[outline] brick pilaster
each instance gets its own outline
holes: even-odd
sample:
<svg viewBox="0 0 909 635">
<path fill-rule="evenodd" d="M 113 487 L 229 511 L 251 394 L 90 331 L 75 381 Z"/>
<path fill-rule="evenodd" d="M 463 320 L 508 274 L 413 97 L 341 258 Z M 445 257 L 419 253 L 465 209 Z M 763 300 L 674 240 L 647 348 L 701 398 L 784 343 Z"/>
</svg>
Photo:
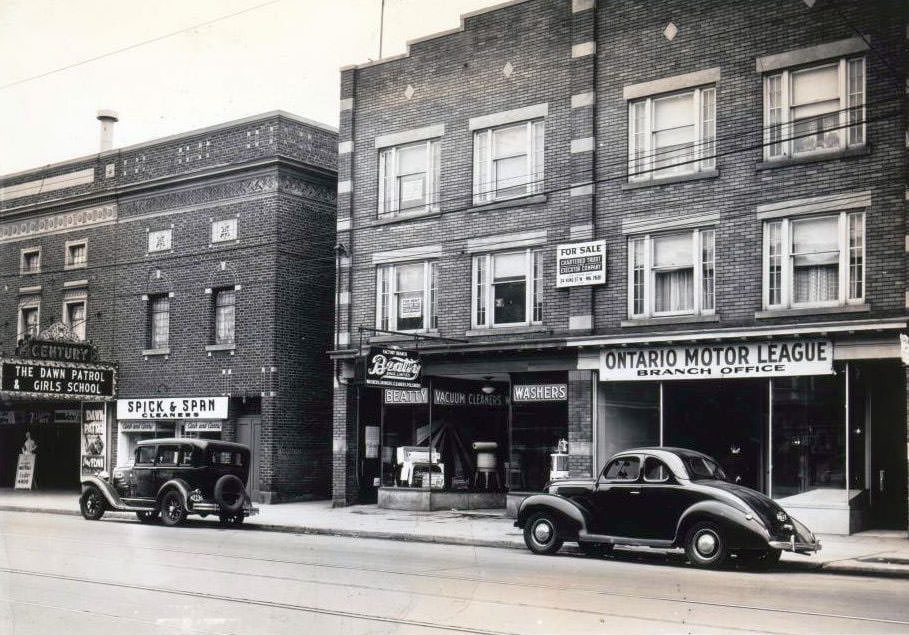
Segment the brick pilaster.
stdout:
<svg viewBox="0 0 909 635">
<path fill-rule="evenodd" d="M 569 463 L 570 475 L 574 477 L 592 477 L 593 466 L 592 447 L 593 402 L 592 385 L 593 371 L 587 370 L 569 371 L 568 384 L 568 405 Z"/>
</svg>

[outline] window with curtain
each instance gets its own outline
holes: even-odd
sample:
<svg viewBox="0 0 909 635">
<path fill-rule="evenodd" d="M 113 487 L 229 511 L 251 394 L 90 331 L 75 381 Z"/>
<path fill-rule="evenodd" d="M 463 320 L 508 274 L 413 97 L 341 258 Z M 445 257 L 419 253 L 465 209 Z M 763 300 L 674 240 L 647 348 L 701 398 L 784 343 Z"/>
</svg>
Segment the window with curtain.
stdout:
<svg viewBox="0 0 909 635">
<path fill-rule="evenodd" d="M 21 260 L 21 273 L 36 273 L 40 272 L 40 264 L 41 254 L 40 249 L 31 249 L 22 251 Z"/>
<path fill-rule="evenodd" d="M 715 229 L 699 229 L 672 233 L 638 236 L 631 238 L 628 245 L 629 263 L 629 316 L 636 318 L 654 317 L 672 315 L 712 313 L 715 309 Z"/>
<path fill-rule="evenodd" d="M 64 315 L 66 324 L 75 335 L 81 340 L 86 340 L 86 304 L 84 300 L 79 301 L 65 303 Z"/>
<path fill-rule="evenodd" d="M 439 201 L 440 157 L 440 141 L 436 139 L 381 149 L 379 155 L 379 181 L 378 212 L 379 216 L 385 216 L 438 209 Z"/>
<path fill-rule="evenodd" d="M 65 266 L 70 268 L 85 267 L 87 260 L 87 242 L 75 242 L 73 243 L 67 243 L 65 257 Z"/>
<path fill-rule="evenodd" d="M 235 344 L 235 306 L 236 294 L 234 288 L 226 288 L 215 291 L 215 322 L 214 326 L 215 338 L 215 344 Z"/>
<path fill-rule="evenodd" d="M 864 297 L 864 212 L 842 212 L 837 214 L 788 219 L 776 219 L 765 223 L 764 234 L 764 302 L 765 308 L 778 308 L 828 306 L 862 302 Z"/>
<path fill-rule="evenodd" d="M 149 335 L 148 344 L 150 349 L 163 349 L 168 347 L 169 343 L 169 323 L 170 301 L 169 296 L 165 294 L 153 296 L 149 299 Z"/>
<path fill-rule="evenodd" d="M 38 337 L 40 326 L 39 322 L 40 310 L 39 306 L 29 306 L 20 308 L 20 329 L 21 337 Z"/>
<path fill-rule="evenodd" d="M 715 104 L 716 92 L 714 87 L 704 87 L 669 95 L 649 97 L 629 103 L 629 180 L 636 181 L 655 179 L 713 169 L 716 165 L 716 129 Z"/>
<path fill-rule="evenodd" d="M 397 263 L 379 266 L 377 270 L 377 328 L 396 331 L 414 331 L 437 328 L 437 263 L 433 261 L 418 261 L 420 262 Z"/>
<path fill-rule="evenodd" d="M 765 159 L 772 159 L 840 149 L 865 144 L 865 57 L 836 59 L 806 68 L 776 72 L 764 76 L 764 101 Z"/>
<path fill-rule="evenodd" d="M 498 326 L 537 323 L 542 322 L 544 306 L 541 253 L 536 250 L 525 250 L 478 255 L 474 257 L 473 270 L 473 325 L 480 328 Z"/>
<path fill-rule="evenodd" d="M 534 120 L 476 131 L 474 135 L 474 202 L 479 204 L 496 200 L 518 197 L 543 191 L 544 161 L 544 120 Z"/>
</svg>

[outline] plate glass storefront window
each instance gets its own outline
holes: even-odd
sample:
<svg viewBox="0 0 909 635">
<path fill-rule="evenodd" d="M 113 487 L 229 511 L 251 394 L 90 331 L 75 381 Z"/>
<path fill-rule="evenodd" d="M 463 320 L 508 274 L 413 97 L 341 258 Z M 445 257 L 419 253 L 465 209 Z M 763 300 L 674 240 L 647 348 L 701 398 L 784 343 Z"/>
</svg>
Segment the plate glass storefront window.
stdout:
<svg viewBox="0 0 909 635">
<path fill-rule="evenodd" d="M 636 447 L 655 446 L 660 445 L 660 391 L 658 382 L 608 382 L 601 384 L 600 397 L 598 401 L 598 419 L 601 423 L 597 441 L 597 455 L 599 462 L 597 470 L 615 453 Z"/>
</svg>

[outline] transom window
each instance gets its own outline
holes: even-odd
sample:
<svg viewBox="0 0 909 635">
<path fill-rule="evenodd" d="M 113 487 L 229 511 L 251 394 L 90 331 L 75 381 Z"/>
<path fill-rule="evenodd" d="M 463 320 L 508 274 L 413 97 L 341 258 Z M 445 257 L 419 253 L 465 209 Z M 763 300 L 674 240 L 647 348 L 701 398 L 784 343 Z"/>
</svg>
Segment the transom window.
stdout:
<svg viewBox="0 0 909 635">
<path fill-rule="evenodd" d="M 169 321 L 170 299 L 167 294 L 162 294 L 149 297 L 149 329 L 148 344 L 150 349 L 163 349 L 168 347 L 169 337 Z"/>
<path fill-rule="evenodd" d="M 542 253 L 538 251 L 527 250 L 478 255 L 473 258 L 473 326 L 479 328 L 496 326 L 541 323 L 543 319 Z"/>
<path fill-rule="evenodd" d="M 233 287 L 219 289 L 214 291 L 214 338 L 215 344 L 235 344 L 235 309 L 236 293 Z"/>
<path fill-rule="evenodd" d="M 543 192 L 545 122 L 541 119 L 474 131 L 474 202 L 478 204 Z"/>
<path fill-rule="evenodd" d="M 864 252 L 865 212 L 841 212 L 837 214 L 767 221 L 764 225 L 764 307 L 770 309 L 845 305 L 864 302 Z"/>
<path fill-rule="evenodd" d="M 377 328 L 396 331 L 415 331 L 438 327 L 437 293 L 437 263 L 433 261 L 389 264 L 377 268 Z"/>
<path fill-rule="evenodd" d="M 379 199 L 378 212 L 379 216 L 394 215 L 400 213 L 438 210 L 439 202 L 440 155 L 440 140 L 434 139 L 382 149 L 379 154 Z"/>
<path fill-rule="evenodd" d="M 715 310 L 715 276 L 716 266 L 715 243 L 715 229 L 697 229 L 692 231 L 632 237 L 628 242 L 629 254 L 629 315 L 634 318 L 692 314 L 712 314 Z"/>
<path fill-rule="evenodd" d="M 40 248 L 34 248 L 30 249 L 21 250 L 20 272 L 25 274 L 40 273 L 41 256 L 41 252 Z"/>
<path fill-rule="evenodd" d="M 865 57 L 838 60 L 804 68 L 787 70 L 764 76 L 764 101 L 765 159 L 775 159 L 841 149 L 865 144 Z"/>
<path fill-rule="evenodd" d="M 650 97 L 629 103 L 629 181 L 643 181 L 714 169 L 716 165 L 716 151 L 715 88 L 711 86 L 663 96 Z"/>
</svg>

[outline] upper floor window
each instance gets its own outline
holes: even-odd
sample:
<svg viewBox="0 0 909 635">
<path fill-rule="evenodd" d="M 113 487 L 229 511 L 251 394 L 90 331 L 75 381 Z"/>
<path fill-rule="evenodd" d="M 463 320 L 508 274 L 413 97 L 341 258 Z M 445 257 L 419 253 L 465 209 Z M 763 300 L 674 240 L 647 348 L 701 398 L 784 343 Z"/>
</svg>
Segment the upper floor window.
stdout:
<svg viewBox="0 0 909 635">
<path fill-rule="evenodd" d="M 86 266 L 87 262 L 87 241 L 82 240 L 78 241 L 67 241 L 65 248 L 65 268 L 69 269 L 76 268 L 82 268 Z"/>
<path fill-rule="evenodd" d="M 474 131 L 474 203 L 478 204 L 543 192 L 545 122 L 541 119 Z"/>
<path fill-rule="evenodd" d="M 473 291 L 472 295 L 473 317 L 472 322 L 474 327 L 483 328 L 541 323 L 543 319 L 542 255 L 540 251 L 526 250 L 476 255 L 473 259 Z"/>
<path fill-rule="evenodd" d="M 644 181 L 714 169 L 716 165 L 716 150 L 715 87 L 709 86 L 672 94 L 645 98 L 629 103 L 629 181 Z"/>
<path fill-rule="evenodd" d="M 697 229 L 692 231 L 640 236 L 633 237 L 628 241 L 629 257 L 628 285 L 629 317 L 640 318 L 681 315 L 712 314 L 715 310 L 715 276 L 716 266 L 715 243 L 715 229 Z"/>
<path fill-rule="evenodd" d="M 433 261 L 424 261 L 383 265 L 377 268 L 377 328 L 395 331 L 414 331 L 438 327 L 437 292 L 437 263 Z"/>
<path fill-rule="evenodd" d="M 214 344 L 235 344 L 235 307 L 236 293 L 234 287 L 214 290 Z"/>
<path fill-rule="evenodd" d="M 400 213 L 438 210 L 439 200 L 440 150 L 440 141 L 436 139 L 381 149 L 379 155 L 379 201 L 378 212 L 379 216 L 393 215 Z"/>
<path fill-rule="evenodd" d="M 38 248 L 34 248 L 22 249 L 20 252 L 20 273 L 25 274 L 40 273 L 41 257 L 41 250 L 39 246 Z"/>
<path fill-rule="evenodd" d="M 764 76 L 764 159 L 777 159 L 819 152 L 840 150 L 850 146 L 859 146 L 865 144 L 865 57 L 839 60 L 797 69 L 788 69 Z"/>
<path fill-rule="evenodd" d="M 86 340 L 86 323 L 87 319 L 86 304 L 85 298 L 74 300 L 66 300 L 64 303 L 64 322 L 74 334 L 81 340 Z"/>
<path fill-rule="evenodd" d="M 774 219 L 764 223 L 764 257 L 763 292 L 765 309 L 776 309 L 831 306 L 862 303 L 864 299 L 865 273 L 864 252 L 865 212 L 841 212 L 837 214 L 795 218 Z"/>
<path fill-rule="evenodd" d="M 20 311 L 18 328 L 19 338 L 32 337 L 37 337 L 40 329 L 40 304 L 34 303 L 27 306 L 21 306 Z"/>
<path fill-rule="evenodd" d="M 150 349 L 164 349 L 168 347 L 169 339 L 169 324 L 170 298 L 166 293 L 149 297 L 148 310 L 148 345 Z"/>
</svg>

